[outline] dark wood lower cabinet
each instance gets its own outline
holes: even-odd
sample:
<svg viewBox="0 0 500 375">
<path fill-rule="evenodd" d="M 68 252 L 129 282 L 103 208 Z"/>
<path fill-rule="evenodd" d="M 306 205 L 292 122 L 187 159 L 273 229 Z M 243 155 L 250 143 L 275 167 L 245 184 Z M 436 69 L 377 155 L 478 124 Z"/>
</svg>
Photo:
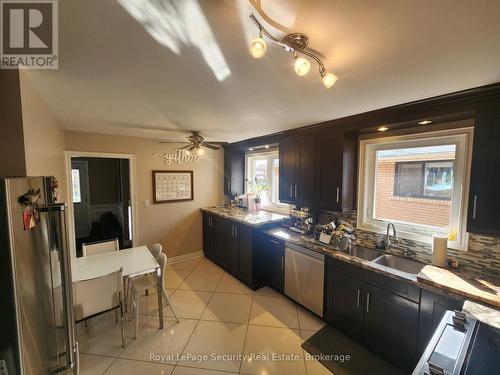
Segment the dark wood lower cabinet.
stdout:
<svg viewBox="0 0 500 375">
<path fill-rule="evenodd" d="M 368 284 L 365 287 L 365 294 L 364 341 L 368 349 L 402 369 L 406 372 L 410 373 L 418 362 L 417 351 L 418 322 L 419 314 L 419 304 L 385 290 Z"/>
<path fill-rule="evenodd" d="M 219 265 L 224 268 L 226 267 L 226 220 L 218 216 L 214 215 L 214 254 L 213 261 Z"/>
<path fill-rule="evenodd" d="M 418 342 L 418 352 L 422 353 L 425 349 L 434 332 L 441 320 L 447 310 L 462 310 L 464 299 L 457 297 L 446 296 L 439 294 L 433 293 L 427 290 L 422 290 L 421 295 Z"/>
<path fill-rule="evenodd" d="M 265 265 L 262 269 L 264 272 L 264 281 L 272 288 L 282 293 L 284 292 L 284 242 L 269 236 L 264 236 L 261 244 L 262 248 L 263 260 L 265 261 Z"/>
<path fill-rule="evenodd" d="M 255 228 L 209 213 L 203 211 L 203 248 L 205 256 L 223 268 L 248 286 L 254 289 L 261 286 L 258 276 L 260 273 L 257 267 L 257 263 L 255 259 L 254 242 Z"/>
<path fill-rule="evenodd" d="M 344 333 L 350 337 L 358 340 L 362 338 L 363 330 L 364 308 L 364 303 L 363 292 L 364 284 L 357 279 L 340 272 L 326 272 L 326 287 L 327 293 L 325 293 L 324 310 L 325 319 L 330 323 L 337 327 Z"/>
<path fill-rule="evenodd" d="M 411 373 L 440 320 L 446 310 L 462 309 L 463 300 L 437 294 L 419 288 L 412 284 L 390 278 L 332 258 L 326 258 L 325 269 L 325 283 L 324 316 L 326 321 L 351 338 L 355 340 L 377 355 L 398 367 L 406 373 Z"/>
</svg>

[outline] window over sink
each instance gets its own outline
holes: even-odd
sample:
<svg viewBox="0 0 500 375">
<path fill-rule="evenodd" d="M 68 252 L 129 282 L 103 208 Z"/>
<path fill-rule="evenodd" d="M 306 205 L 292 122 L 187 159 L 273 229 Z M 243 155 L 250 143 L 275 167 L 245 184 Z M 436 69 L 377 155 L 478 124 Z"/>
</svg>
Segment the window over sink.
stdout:
<svg viewBox="0 0 500 375">
<path fill-rule="evenodd" d="M 265 189 L 260 193 L 261 199 L 261 207 L 265 209 L 280 211 L 288 210 L 288 205 L 279 202 L 279 152 L 277 148 L 275 149 L 265 149 L 265 151 L 256 151 L 247 153 L 245 159 L 245 177 L 247 182 L 245 185 L 246 193 L 256 193 L 257 188 L 254 182 L 257 179 L 259 185 Z"/>
<path fill-rule="evenodd" d="M 432 234 L 440 232 L 450 234 L 453 239 L 449 241 L 449 246 L 456 249 L 466 249 L 467 243 L 466 222 L 467 204 L 473 129 L 469 128 L 458 129 L 379 138 L 365 139 L 360 140 L 358 214 L 358 228 L 371 231 L 384 233 L 388 222 L 392 222 L 397 226 L 400 237 L 428 243 L 432 242 Z"/>
</svg>

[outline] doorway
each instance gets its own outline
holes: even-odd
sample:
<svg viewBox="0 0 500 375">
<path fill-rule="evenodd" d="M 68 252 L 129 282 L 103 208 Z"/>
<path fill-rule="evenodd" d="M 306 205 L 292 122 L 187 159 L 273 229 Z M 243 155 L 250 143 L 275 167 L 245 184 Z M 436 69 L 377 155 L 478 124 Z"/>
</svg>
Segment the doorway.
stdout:
<svg viewBox="0 0 500 375">
<path fill-rule="evenodd" d="M 71 173 L 71 196 L 73 212 L 75 257 L 82 257 L 82 244 L 118 238 L 120 249 L 132 248 L 133 236 L 131 180 L 131 164 L 129 158 L 90 156 L 72 156 L 70 157 Z"/>
</svg>

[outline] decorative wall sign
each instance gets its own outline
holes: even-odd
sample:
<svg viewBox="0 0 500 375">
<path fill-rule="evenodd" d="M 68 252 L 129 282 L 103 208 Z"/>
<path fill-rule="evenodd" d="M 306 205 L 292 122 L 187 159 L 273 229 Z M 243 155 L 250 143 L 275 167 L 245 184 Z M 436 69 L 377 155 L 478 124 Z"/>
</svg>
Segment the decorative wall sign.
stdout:
<svg viewBox="0 0 500 375">
<path fill-rule="evenodd" d="M 162 154 L 158 153 L 153 153 L 153 156 L 156 156 L 164 159 L 164 164 L 166 165 L 170 165 L 174 162 L 179 164 L 193 162 L 197 162 L 203 157 L 201 156 L 192 154 L 190 155 L 186 154 L 183 150 L 177 150 L 176 152 L 170 153 L 166 153 Z"/>
<path fill-rule="evenodd" d="M 193 183 L 193 171 L 164 171 L 156 170 L 152 172 L 153 192 L 153 203 L 165 203 L 194 200 Z"/>
</svg>

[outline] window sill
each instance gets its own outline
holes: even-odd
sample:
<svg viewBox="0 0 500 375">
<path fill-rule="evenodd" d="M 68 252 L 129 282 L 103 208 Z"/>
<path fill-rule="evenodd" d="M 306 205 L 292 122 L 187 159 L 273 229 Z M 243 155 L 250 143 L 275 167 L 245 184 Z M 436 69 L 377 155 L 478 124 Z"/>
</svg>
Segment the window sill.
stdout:
<svg viewBox="0 0 500 375">
<path fill-rule="evenodd" d="M 420 232 L 415 231 L 411 231 L 400 224 L 394 223 L 396 226 L 397 236 L 400 238 L 421 243 L 432 246 L 432 234 L 439 232 L 436 230 L 430 230 L 426 232 L 423 228 Z M 357 222 L 357 229 L 368 232 L 376 233 L 382 235 L 386 235 L 386 226 L 379 226 L 371 224 Z M 467 232 L 465 235 L 464 243 L 457 241 L 448 241 L 448 248 L 454 250 L 467 251 L 468 247 L 468 241 L 469 237 Z"/>
</svg>

